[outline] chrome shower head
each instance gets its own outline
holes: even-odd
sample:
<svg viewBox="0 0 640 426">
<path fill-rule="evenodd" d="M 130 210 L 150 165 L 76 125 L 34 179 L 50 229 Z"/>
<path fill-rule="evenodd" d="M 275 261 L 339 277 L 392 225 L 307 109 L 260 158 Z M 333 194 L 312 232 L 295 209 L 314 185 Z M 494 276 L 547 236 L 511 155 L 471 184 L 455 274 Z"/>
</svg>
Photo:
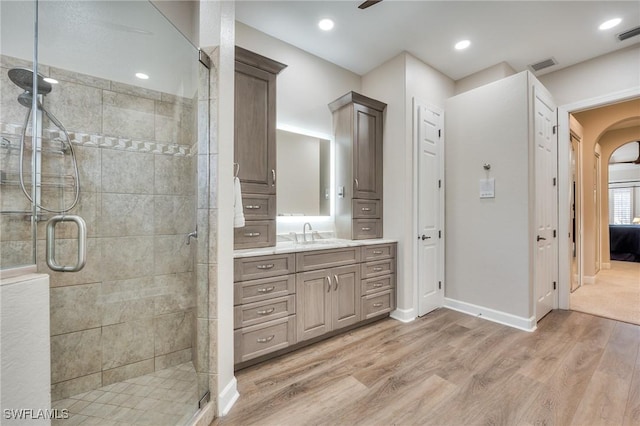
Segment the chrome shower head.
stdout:
<svg viewBox="0 0 640 426">
<path fill-rule="evenodd" d="M 26 68 L 13 68 L 8 71 L 8 76 L 13 83 L 24 90 L 29 92 L 33 92 L 33 71 Z M 37 79 L 37 88 L 38 94 L 45 95 L 52 91 L 52 85 L 44 80 L 44 77 L 38 74 Z"/>
</svg>

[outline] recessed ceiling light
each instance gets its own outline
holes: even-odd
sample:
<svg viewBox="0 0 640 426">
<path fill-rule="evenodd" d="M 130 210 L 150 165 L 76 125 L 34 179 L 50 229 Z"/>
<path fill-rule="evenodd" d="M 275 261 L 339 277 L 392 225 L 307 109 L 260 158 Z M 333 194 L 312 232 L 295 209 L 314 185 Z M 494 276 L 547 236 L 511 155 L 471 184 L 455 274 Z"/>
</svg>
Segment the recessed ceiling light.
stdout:
<svg viewBox="0 0 640 426">
<path fill-rule="evenodd" d="M 51 84 L 57 84 L 59 83 L 58 80 L 49 77 L 45 77 L 43 80 Z"/>
<path fill-rule="evenodd" d="M 145 80 L 149 79 L 149 76 L 146 74 L 139 72 L 134 75 L 137 77 L 137 78 Z"/>
<path fill-rule="evenodd" d="M 334 28 L 334 24 L 333 20 L 326 18 L 321 20 L 320 20 L 318 24 L 319 28 L 324 31 L 329 31 Z"/>
<path fill-rule="evenodd" d="M 460 50 L 465 49 L 469 47 L 471 43 L 469 40 L 462 40 L 455 44 L 455 49 Z"/>
<path fill-rule="evenodd" d="M 606 21 L 602 23 L 599 27 L 600 30 L 606 30 L 614 27 L 618 25 L 623 20 L 620 18 L 615 18 Z"/>
</svg>

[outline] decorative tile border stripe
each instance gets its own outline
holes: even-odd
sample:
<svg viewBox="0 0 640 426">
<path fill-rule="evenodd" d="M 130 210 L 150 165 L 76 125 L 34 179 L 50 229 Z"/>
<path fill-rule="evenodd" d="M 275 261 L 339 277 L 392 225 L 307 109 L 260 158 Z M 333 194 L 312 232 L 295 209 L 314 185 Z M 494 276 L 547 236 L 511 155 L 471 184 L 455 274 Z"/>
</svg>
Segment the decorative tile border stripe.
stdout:
<svg viewBox="0 0 640 426">
<path fill-rule="evenodd" d="M 153 141 L 144 141 L 125 138 L 107 136 L 96 134 L 89 134 L 70 131 L 69 134 L 72 144 L 81 146 L 107 148 L 111 149 L 145 153 L 150 153 L 177 156 L 191 156 L 197 154 L 197 142 L 190 146 Z M 22 126 L 12 124 L 0 123 L 0 132 L 2 135 L 20 137 L 22 133 Z M 64 140 L 64 135 L 61 131 L 52 129 L 43 129 L 43 135 L 44 139 L 53 140 Z"/>
</svg>

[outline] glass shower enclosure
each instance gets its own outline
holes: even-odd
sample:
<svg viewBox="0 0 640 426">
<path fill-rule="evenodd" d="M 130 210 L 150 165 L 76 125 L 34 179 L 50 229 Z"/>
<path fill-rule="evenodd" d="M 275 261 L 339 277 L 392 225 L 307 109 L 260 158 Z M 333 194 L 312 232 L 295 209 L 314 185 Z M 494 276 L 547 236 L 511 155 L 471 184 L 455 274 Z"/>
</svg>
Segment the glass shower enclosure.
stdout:
<svg viewBox="0 0 640 426">
<path fill-rule="evenodd" d="M 68 410 L 70 418 L 56 422 L 125 423 L 163 425 L 186 424 L 198 409 L 198 401 L 209 392 L 205 382 L 198 379 L 198 372 L 207 372 L 199 353 L 207 353 L 208 343 L 197 327 L 198 300 L 207 296 L 196 289 L 196 216 L 198 136 L 206 138 L 201 117 L 209 116 L 198 99 L 208 90 L 208 69 L 198 61 L 199 51 L 148 1 L 2 1 L 0 8 L 1 27 L 0 66 L 0 269 L 19 271 L 24 266 L 50 275 L 51 388 L 53 409 Z"/>
</svg>

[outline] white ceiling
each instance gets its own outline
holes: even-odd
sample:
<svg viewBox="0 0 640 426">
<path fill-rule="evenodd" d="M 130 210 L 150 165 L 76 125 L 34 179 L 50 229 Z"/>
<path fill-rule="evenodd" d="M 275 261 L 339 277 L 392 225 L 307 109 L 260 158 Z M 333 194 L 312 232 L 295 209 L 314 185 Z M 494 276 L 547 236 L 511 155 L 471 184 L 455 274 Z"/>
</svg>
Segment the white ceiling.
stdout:
<svg viewBox="0 0 640 426">
<path fill-rule="evenodd" d="M 240 1 L 236 2 L 236 20 L 361 75 L 365 74 L 404 50 L 455 80 L 504 61 L 517 71 L 526 70 L 528 65 L 553 57 L 559 64 L 541 71 L 538 75 L 557 70 L 640 42 L 640 36 L 621 42 L 616 39 L 616 34 L 640 25 L 640 1 L 410 1 L 386 0 L 365 10 L 356 8 L 362 1 Z M 318 30 L 317 21 L 326 17 L 335 20 L 335 28 L 329 33 Z M 613 29 L 602 31 L 597 28 L 603 21 L 616 17 L 622 18 L 622 23 Z M 452 46 L 461 39 L 471 39 L 471 47 L 463 51 L 455 51 Z"/>
</svg>

